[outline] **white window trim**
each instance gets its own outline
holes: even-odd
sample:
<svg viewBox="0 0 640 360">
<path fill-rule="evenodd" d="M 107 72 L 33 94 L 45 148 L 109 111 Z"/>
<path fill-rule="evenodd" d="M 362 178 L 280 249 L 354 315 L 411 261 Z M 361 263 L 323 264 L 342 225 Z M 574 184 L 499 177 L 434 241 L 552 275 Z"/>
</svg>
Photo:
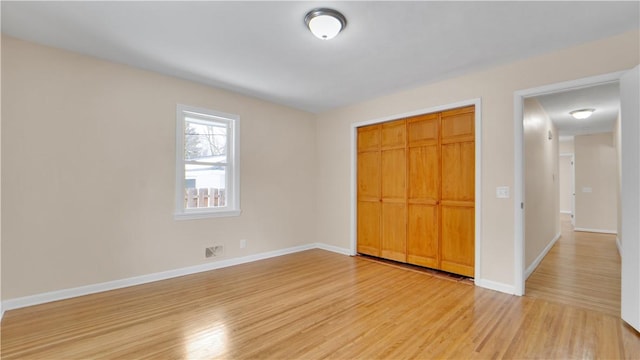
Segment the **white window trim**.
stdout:
<svg viewBox="0 0 640 360">
<path fill-rule="evenodd" d="M 238 115 L 230 114 L 181 104 L 177 104 L 176 111 L 176 168 L 175 207 L 174 220 L 186 220 L 219 217 L 239 216 L 241 214 L 240 203 L 240 163 L 239 159 L 240 149 L 240 119 Z M 220 208 L 210 208 L 184 209 L 184 134 L 185 113 L 193 113 L 210 117 L 230 123 L 229 127 L 231 134 L 229 134 L 227 139 L 229 150 L 227 168 L 227 206 Z"/>
</svg>

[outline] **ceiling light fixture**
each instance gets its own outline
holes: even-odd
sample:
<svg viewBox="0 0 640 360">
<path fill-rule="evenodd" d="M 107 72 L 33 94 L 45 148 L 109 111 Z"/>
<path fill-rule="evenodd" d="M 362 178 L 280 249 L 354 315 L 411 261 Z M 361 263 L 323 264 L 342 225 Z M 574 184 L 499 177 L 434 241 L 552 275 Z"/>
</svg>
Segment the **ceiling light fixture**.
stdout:
<svg viewBox="0 0 640 360">
<path fill-rule="evenodd" d="M 333 38 L 339 34 L 346 26 L 347 22 L 345 17 L 339 12 L 335 10 L 326 8 L 317 8 L 307 13 L 304 20 L 306 25 L 313 34 L 316 37 L 323 40 L 328 40 Z"/>
<path fill-rule="evenodd" d="M 581 109 L 579 110 L 575 110 L 570 112 L 570 115 L 574 117 L 576 119 L 585 119 L 591 116 L 595 109 Z"/>
</svg>

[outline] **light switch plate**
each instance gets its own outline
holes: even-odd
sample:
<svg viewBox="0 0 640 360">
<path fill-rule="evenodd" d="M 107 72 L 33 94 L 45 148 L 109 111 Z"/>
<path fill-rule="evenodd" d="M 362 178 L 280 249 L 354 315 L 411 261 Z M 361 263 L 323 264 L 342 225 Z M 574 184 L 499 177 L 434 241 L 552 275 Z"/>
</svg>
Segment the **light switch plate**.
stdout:
<svg viewBox="0 0 640 360">
<path fill-rule="evenodd" d="M 509 198 L 509 187 L 507 186 L 501 186 L 496 188 L 496 197 L 499 198 Z"/>
<path fill-rule="evenodd" d="M 582 190 L 583 193 L 592 193 L 592 188 L 590 187 L 583 187 Z"/>
</svg>

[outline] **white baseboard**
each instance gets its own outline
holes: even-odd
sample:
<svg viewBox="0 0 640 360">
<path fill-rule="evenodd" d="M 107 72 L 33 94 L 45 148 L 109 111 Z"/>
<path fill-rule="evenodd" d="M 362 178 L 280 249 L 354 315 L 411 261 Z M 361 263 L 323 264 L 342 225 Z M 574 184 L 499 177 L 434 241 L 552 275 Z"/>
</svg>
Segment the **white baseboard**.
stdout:
<svg viewBox="0 0 640 360">
<path fill-rule="evenodd" d="M 2 311 L 10 310 L 86 295 L 122 288 L 183 276 L 227 267 L 256 261 L 317 248 L 342 254 L 349 255 L 349 250 L 320 243 L 315 243 L 278 250 L 231 259 L 223 260 L 212 263 L 198 265 L 140 276 L 90 285 L 54 291 L 2 301 Z"/>
<path fill-rule="evenodd" d="M 616 244 L 618 251 L 619 255 L 622 256 L 622 251 L 623 251 L 621 242 L 620 241 L 619 237 L 616 237 Z"/>
<path fill-rule="evenodd" d="M 584 228 L 580 228 L 576 227 L 575 226 L 574 231 L 587 232 L 599 233 L 612 234 L 617 234 L 617 230 L 596 229 Z"/>
<path fill-rule="evenodd" d="M 333 252 L 344 255 L 351 256 L 355 255 L 351 250 L 344 248 L 326 244 L 322 243 L 315 243 L 315 247 L 319 249 L 320 249 Z"/>
<path fill-rule="evenodd" d="M 558 233 L 547 245 L 536 258 L 532 263 L 525 271 L 525 281 L 532 274 L 539 265 L 543 259 L 551 249 L 553 246 L 561 236 L 561 233 Z"/>
<path fill-rule="evenodd" d="M 515 294 L 515 290 L 514 286 L 502 283 L 484 279 L 475 279 L 474 283 L 476 286 L 504 293 L 513 295 Z"/>
<path fill-rule="evenodd" d="M 236 258 L 223 260 L 217 262 L 193 266 L 129 278 L 50 292 L 1 301 L 0 308 L 3 314 L 5 310 L 11 310 L 81 296 L 163 280 L 242 264 L 303 251 L 317 248 L 348 256 L 355 255 L 348 249 L 322 243 L 315 243 Z M 509 294 L 516 294 L 513 286 L 489 280 L 475 279 L 476 286 Z"/>
<path fill-rule="evenodd" d="M 572 213 L 572 211 L 568 210 L 561 210 L 560 213 L 563 214 L 567 214 L 571 215 Z"/>
</svg>

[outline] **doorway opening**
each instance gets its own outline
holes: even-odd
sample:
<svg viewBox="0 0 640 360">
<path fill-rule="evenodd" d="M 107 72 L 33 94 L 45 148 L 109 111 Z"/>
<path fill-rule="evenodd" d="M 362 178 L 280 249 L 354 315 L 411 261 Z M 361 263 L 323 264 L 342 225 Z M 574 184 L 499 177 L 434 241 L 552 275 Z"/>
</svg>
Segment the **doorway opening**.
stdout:
<svg viewBox="0 0 640 360">
<path fill-rule="evenodd" d="M 531 268 L 535 269 L 534 260 L 542 260 L 544 253 L 541 257 L 526 258 L 526 248 L 529 244 L 525 243 L 525 211 L 536 202 L 527 201 L 525 193 L 525 169 L 526 165 L 524 119 L 525 102 L 529 99 L 555 94 L 581 90 L 601 85 L 617 84 L 624 72 L 618 72 L 535 88 L 519 91 L 514 94 L 514 106 L 515 174 L 514 192 L 515 202 L 515 244 L 514 248 L 515 278 L 515 289 L 516 295 L 524 295 L 526 277 L 532 272 Z M 529 125 L 538 126 L 538 131 L 546 135 L 541 141 L 547 141 L 547 150 L 550 154 L 554 152 L 557 160 L 559 155 L 558 146 L 558 139 L 559 135 L 557 129 L 547 124 L 534 124 Z M 549 246 L 538 249 L 539 253 L 548 252 L 560 235 L 560 213 L 559 204 L 557 200 L 559 188 L 556 187 L 555 211 L 549 211 L 550 220 L 554 225 L 552 231 L 556 234 L 545 240 Z M 540 175 L 546 177 L 545 181 L 557 184 L 558 162 L 556 161 L 555 167 Z M 534 116 L 531 121 L 543 121 Z M 547 168 L 554 165 L 544 164 Z"/>
<path fill-rule="evenodd" d="M 619 226 L 620 158 L 620 100 L 619 83 L 615 81 L 606 83 L 534 96 L 525 97 L 523 106 L 524 172 L 524 241 L 525 291 L 528 296 L 577 306 L 614 315 L 620 314 L 621 262 L 616 240 Z M 570 113 L 585 108 L 594 109 L 590 117 L 577 119 Z"/>
<path fill-rule="evenodd" d="M 615 242 L 619 227 L 620 151 L 620 94 L 618 81 L 593 86 L 524 98 L 523 120 L 525 165 L 524 182 L 526 204 L 524 233 L 525 253 L 525 290 L 527 296 L 564 303 L 614 315 L 620 314 L 621 259 Z M 572 116 L 573 111 L 586 108 L 593 109 L 591 116 L 579 119 Z"/>
<path fill-rule="evenodd" d="M 514 92 L 514 210 L 514 294 L 525 295 L 525 266 L 524 217 L 525 211 L 524 172 L 523 107 L 525 99 L 529 97 L 582 88 L 602 84 L 618 82 L 620 90 L 620 152 L 621 156 L 620 173 L 620 194 L 624 194 L 620 199 L 621 208 L 619 213 L 621 217 L 619 245 L 621 258 L 621 318 L 636 330 L 640 331 L 640 192 L 640 172 L 637 164 L 640 159 L 640 145 L 637 140 L 640 135 L 640 66 L 618 72 L 518 91 Z"/>
</svg>

